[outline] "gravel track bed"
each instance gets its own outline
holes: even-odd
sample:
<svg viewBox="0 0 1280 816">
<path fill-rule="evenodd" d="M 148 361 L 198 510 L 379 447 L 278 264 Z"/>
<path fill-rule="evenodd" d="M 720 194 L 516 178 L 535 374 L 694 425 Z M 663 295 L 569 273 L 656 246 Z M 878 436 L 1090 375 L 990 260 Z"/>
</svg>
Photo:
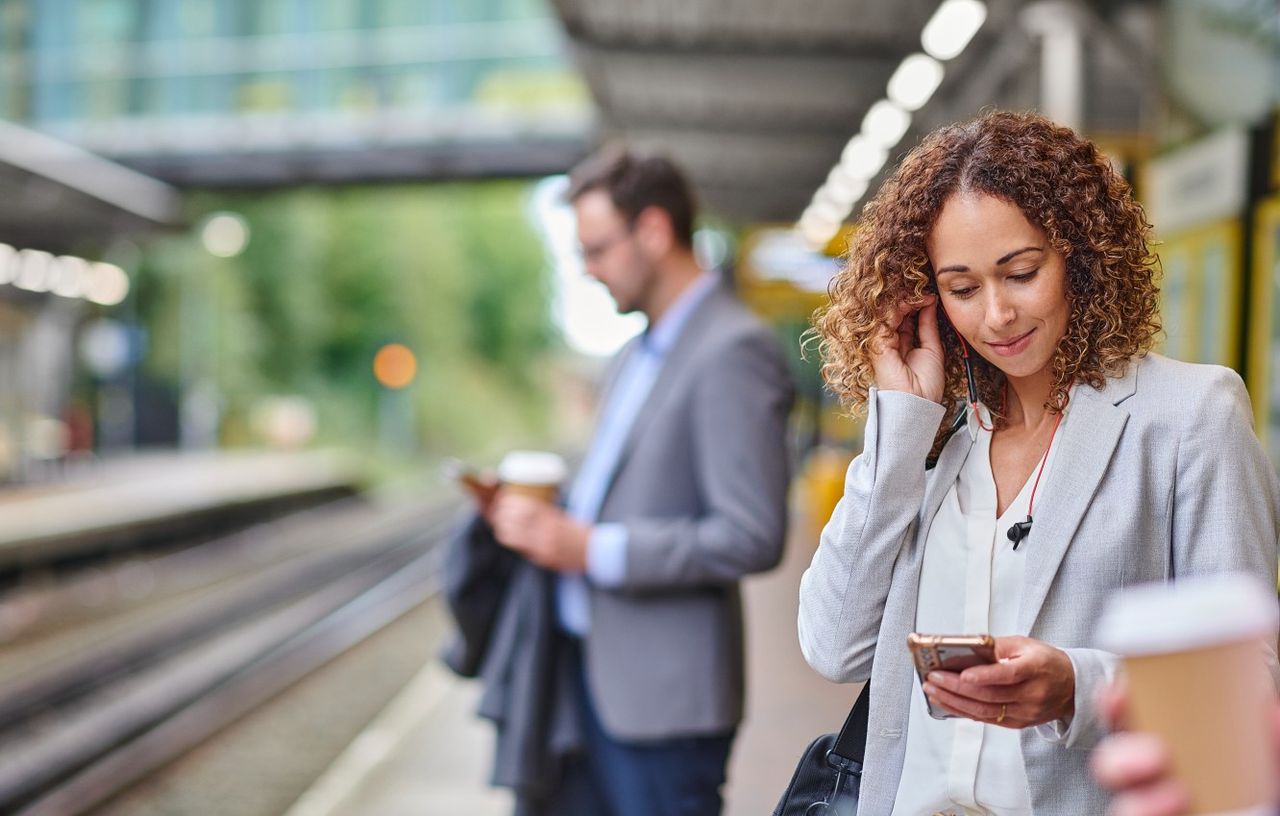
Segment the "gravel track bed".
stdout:
<svg viewBox="0 0 1280 816">
<path fill-rule="evenodd" d="M 441 602 L 436 598 L 425 603 L 228 728 L 196 750 L 174 761 L 166 769 L 94 812 L 103 816 L 277 816 L 284 813 L 377 714 L 416 674 L 427 660 L 436 660 L 450 628 Z"/>
</svg>

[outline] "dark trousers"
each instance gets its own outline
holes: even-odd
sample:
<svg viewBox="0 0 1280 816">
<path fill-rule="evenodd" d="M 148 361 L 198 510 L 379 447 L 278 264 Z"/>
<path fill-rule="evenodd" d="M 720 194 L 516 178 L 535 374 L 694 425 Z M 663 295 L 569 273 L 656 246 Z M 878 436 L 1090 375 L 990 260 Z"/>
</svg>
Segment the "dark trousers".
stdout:
<svg viewBox="0 0 1280 816">
<path fill-rule="evenodd" d="M 621 742 L 606 734 L 601 725 L 587 689 L 579 651 L 574 675 L 585 744 L 584 750 L 571 758 L 567 765 L 561 790 L 550 813 L 560 816 L 718 816 L 722 806 L 720 788 L 724 782 L 733 735 L 682 738 L 638 743 Z"/>
</svg>

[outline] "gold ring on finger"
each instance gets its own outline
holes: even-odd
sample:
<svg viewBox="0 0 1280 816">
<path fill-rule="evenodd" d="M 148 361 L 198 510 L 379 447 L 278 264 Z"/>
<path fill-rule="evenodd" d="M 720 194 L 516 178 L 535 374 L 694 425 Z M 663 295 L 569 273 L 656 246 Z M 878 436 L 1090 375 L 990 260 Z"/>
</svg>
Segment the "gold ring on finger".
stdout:
<svg viewBox="0 0 1280 816">
<path fill-rule="evenodd" d="M 1003 722 L 1006 716 L 1007 710 L 1007 704 L 1002 704 L 1000 710 L 999 714 L 995 720 L 995 723 L 999 724 Z"/>
</svg>

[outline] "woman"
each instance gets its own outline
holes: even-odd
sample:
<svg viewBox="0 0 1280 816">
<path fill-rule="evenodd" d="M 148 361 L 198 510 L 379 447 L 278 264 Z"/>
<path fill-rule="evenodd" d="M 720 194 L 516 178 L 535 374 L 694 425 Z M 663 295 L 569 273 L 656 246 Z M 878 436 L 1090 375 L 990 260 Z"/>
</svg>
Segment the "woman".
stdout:
<svg viewBox="0 0 1280 816">
<path fill-rule="evenodd" d="M 1102 814 L 1107 796 L 1089 779 L 1088 752 L 1104 732 L 1093 695 L 1115 675 L 1118 658 L 1091 646 L 1095 620 L 1104 598 L 1126 584 L 1237 569 L 1271 580 L 1276 576 L 1277 480 L 1252 431 L 1248 398 L 1238 375 L 1223 367 L 1182 364 L 1148 352 L 1158 331 L 1156 260 L 1148 248 L 1149 225 L 1126 184 L 1092 144 L 1038 116 L 997 112 L 935 132 L 913 151 L 865 209 L 846 267 L 831 284 L 832 303 L 818 321 L 826 380 L 847 404 L 868 411 L 864 451 L 848 468 L 845 491 L 802 583 L 799 628 L 804 656 L 817 671 L 837 683 L 871 679 L 872 694 L 860 814 Z M 910 634 L 995 634 L 998 663 L 917 679 L 904 639 Z M 928 702 L 954 718 L 931 718 Z"/>
</svg>

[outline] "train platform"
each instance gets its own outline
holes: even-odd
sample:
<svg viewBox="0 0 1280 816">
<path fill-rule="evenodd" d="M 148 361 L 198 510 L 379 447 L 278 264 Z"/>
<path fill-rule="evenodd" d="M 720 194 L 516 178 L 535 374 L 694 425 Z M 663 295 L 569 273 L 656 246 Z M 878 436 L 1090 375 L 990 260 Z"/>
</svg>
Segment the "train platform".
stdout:
<svg viewBox="0 0 1280 816">
<path fill-rule="evenodd" d="M 206 530 L 213 515 L 236 511 L 247 515 L 354 492 L 358 474 L 350 460 L 338 454 L 323 451 L 294 453 L 220 451 L 216 452 L 156 452 L 84 464 L 56 482 L 0 490 L 0 568 L 20 567 L 52 559 L 73 557 L 91 549 L 109 547 L 112 542 L 189 534 Z"/>
<path fill-rule="evenodd" d="M 288 812 L 289 816 L 506 816 L 512 811 L 509 794 L 486 785 L 491 762 L 492 726 L 474 715 L 479 691 L 474 682 L 459 679 L 433 660 L 420 673 Z M 746 716 L 734 748 L 725 795 L 725 816 L 756 816 L 770 811 L 784 788 L 805 745 L 817 734 L 839 729 L 859 688 L 829 684 L 810 670 L 800 654 L 795 631 L 800 576 L 809 563 L 818 537 L 814 525 L 798 514 L 786 555 L 778 570 L 744 581 L 744 604 L 747 622 L 748 691 Z M 448 616 L 440 603 L 439 616 Z"/>
</svg>

